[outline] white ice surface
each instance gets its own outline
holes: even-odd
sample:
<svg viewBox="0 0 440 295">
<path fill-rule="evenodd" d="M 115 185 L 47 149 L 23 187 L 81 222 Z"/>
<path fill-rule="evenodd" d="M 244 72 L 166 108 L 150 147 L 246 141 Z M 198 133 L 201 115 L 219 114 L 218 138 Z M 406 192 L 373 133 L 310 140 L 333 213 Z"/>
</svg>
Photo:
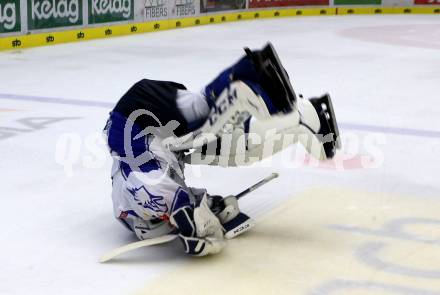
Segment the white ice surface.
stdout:
<svg viewBox="0 0 440 295">
<path fill-rule="evenodd" d="M 99 265 L 98 257 L 108 250 L 134 240 L 131 235 L 113 219 L 110 195 L 109 158 L 92 169 L 85 163 L 92 154 L 85 146 L 85 142 L 96 137 L 104 125 L 112 104 L 136 81 L 143 78 L 179 81 L 191 89 L 198 90 L 223 69 L 241 56 L 243 47 L 259 48 L 268 40 L 272 41 L 290 74 L 296 90 L 307 97 L 329 92 L 332 96 L 342 133 L 347 134 L 346 153 L 369 155 L 372 151 L 362 143 L 358 151 L 354 143 L 358 139 L 365 143 L 365 138 L 381 139 L 385 144 L 375 145 L 385 161 L 377 168 L 341 171 L 308 167 L 288 167 L 280 157 L 294 154 L 292 149 L 276 157 L 270 167 L 227 169 L 207 167 L 187 171 L 189 184 L 208 188 L 211 193 L 226 194 L 235 193 L 274 170 L 281 173 L 280 179 L 260 189 L 241 202 L 246 211 L 258 216 L 281 202 L 310 187 L 347 187 L 385 193 L 409 194 L 439 199 L 438 168 L 440 164 L 440 107 L 438 90 L 440 83 L 440 20 L 438 16 L 384 16 L 294 17 L 290 18 L 231 23 L 25 50 L 0 53 L 0 137 L 10 133 L 14 136 L 0 140 L 0 193 L 2 206 L 0 240 L 0 294 L 123 294 L 144 286 L 151 278 L 187 262 L 188 258 L 180 254 L 180 245 L 174 244 L 128 255 L 124 263 Z M 77 135 L 81 143 L 77 156 L 73 147 L 67 151 L 77 160 L 69 177 L 55 159 L 56 148 L 61 136 L 66 133 Z M 7 94 L 103 102 L 109 103 L 108 107 L 72 105 L 5 98 Z M 22 122 L 39 117 L 65 118 L 33 131 Z M 384 133 L 361 130 L 363 126 L 375 126 Z M 416 129 L 416 136 L 396 133 L 409 133 L 408 129 Z M 423 135 L 423 130 L 433 131 L 430 136 Z M 400 132 L 385 127 L 404 128 Z"/>
</svg>

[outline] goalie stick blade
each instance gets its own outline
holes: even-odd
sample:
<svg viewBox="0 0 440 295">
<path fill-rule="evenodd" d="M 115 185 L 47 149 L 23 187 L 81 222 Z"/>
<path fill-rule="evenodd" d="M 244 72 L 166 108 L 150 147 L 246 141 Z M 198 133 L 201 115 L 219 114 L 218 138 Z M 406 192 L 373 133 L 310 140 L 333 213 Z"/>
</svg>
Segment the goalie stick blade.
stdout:
<svg viewBox="0 0 440 295">
<path fill-rule="evenodd" d="M 107 253 L 101 257 L 100 262 L 101 263 L 107 262 L 120 255 L 133 250 L 144 247 L 149 246 L 161 244 L 169 242 L 177 238 L 179 236 L 177 235 L 167 235 L 156 238 L 154 238 L 140 241 L 132 243 L 126 245 L 115 249 Z"/>
</svg>

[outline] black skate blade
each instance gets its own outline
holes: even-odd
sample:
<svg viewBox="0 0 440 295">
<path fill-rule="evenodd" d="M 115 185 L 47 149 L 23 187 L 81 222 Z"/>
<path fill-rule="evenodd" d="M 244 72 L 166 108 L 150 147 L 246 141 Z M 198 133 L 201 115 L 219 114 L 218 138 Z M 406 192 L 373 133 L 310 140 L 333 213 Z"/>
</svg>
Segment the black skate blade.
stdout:
<svg viewBox="0 0 440 295">
<path fill-rule="evenodd" d="M 334 110 L 331 99 L 329 94 L 324 94 L 323 96 L 316 98 L 311 98 L 310 101 L 314 107 L 318 115 L 320 122 L 321 126 L 319 132 L 320 136 L 324 136 L 320 139 L 322 143 L 327 159 L 332 159 L 336 153 L 336 150 L 340 149 L 341 145 L 338 127 Z M 329 140 L 326 135 L 331 135 L 331 139 Z"/>
<path fill-rule="evenodd" d="M 327 107 L 327 110 L 330 116 L 330 120 L 328 122 L 330 125 L 330 127 L 334 133 L 335 143 L 336 150 L 341 148 L 341 144 L 339 130 L 334 110 L 331 98 L 329 94 L 327 93 L 321 98 L 325 101 L 322 102 L 325 103 Z"/>
</svg>

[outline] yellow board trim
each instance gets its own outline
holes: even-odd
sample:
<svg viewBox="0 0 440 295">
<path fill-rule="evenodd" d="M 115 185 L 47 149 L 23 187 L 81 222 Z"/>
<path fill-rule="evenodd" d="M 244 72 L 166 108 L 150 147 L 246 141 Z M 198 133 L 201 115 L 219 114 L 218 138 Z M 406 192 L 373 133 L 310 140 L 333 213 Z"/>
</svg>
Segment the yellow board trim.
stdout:
<svg viewBox="0 0 440 295">
<path fill-rule="evenodd" d="M 171 29 L 226 22 L 267 18 L 306 16 L 335 15 L 368 14 L 440 14 L 440 6 L 428 7 L 389 7 L 373 6 L 371 7 L 331 7 L 309 8 L 284 8 L 265 10 L 243 11 L 239 12 L 215 14 L 188 18 L 153 21 L 148 22 L 123 24 L 83 28 L 72 30 L 40 33 L 25 35 L 9 36 L 0 38 L 0 51 L 5 50 L 18 49 L 50 45 L 79 41 L 88 40 L 150 32 Z"/>
<path fill-rule="evenodd" d="M 426 7 L 387 7 L 376 6 L 372 7 L 337 7 L 337 15 L 361 14 L 440 14 L 440 6 Z"/>
</svg>

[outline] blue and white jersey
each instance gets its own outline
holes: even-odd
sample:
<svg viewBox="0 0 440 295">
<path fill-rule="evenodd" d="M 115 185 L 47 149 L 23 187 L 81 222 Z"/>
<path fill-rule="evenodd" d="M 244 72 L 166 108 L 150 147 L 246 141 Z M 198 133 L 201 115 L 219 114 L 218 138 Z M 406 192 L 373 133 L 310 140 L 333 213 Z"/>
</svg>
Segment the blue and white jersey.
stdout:
<svg viewBox="0 0 440 295">
<path fill-rule="evenodd" d="M 143 79 L 134 85 L 119 101 L 111 113 L 104 130 L 110 151 L 114 161 L 112 172 L 113 191 L 112 196 L 115 216 L 121 221 L 141 239 L 157 236 L 170 232 L 172 228 L 169 224 L 168 219 L 172 212 L 181 207 L 194 205 L 197 194 L 205 194 L 203 189 L 194 194 L 184 183 L 182 152 L 172 152 L 162 145 L 160 133 L 171 120 L 176 120 L 171 126 L 178 126 L 168 131 L 181 134 L 187 132 L 187 125 L 176 104 L 177 93 L 184 90 L 185 86 L 172 82 L 155 81 Z"/>
<path fill-rule="evenodd" d="M 114 160 L 112 171 L 113 191 L 112 195 L 115 217 L 124 219 L 130 214 L 145 220 L 167 220 L 173 211 L 181 207 L 194 204 L 194 197 L 192 191 L 185 186 L 183 170 L 184 166 L 179 153 L 172 152 L 164 147 L 159 137 L 150 134 L 134 139 L 142 130 L 135 125 L 133 125 L 128 144 L 123 142 L 124 129 L 127 123 L 127 119 L 118 113 L 113 112 L 105 129 L 110 150 Z M 142 159 L 141 164 L 132 162 L 137 157 Z M 204 192 L 198 191 L 199 194 Z"/>
<path fill-rule="evenodd" d="M 141 239 L 150 238 L 160 236 L 171 232 L 173 229 L 168 220 L 172 212 L 184 206 L 193 206 L 195 199 L 205 192 L 204 190 L 191 189 L 185 186 L 183 175 L 183 165 L 176 155 L 163 147 L 159 139 L 150 136 L 146 151 L 150 153 L 151 159 L 147 164 L 142 166 L 142 172 L 138 169 L 134 170 L 126 163 L 120 160 L 120 156 L 113 152 L 112 183 L 113 187 L 112 196 L 115 217 L 117 218 Z"/>
<path fill-rule="evenodd" d="M 183 171 L 178 159 L 174 154 L 168 151 L 164 150 L 160 144 L 156 143 L 159 140 L 153 139 L 147 148 L 153 158 L 148 165 L 148 170 L 144 166 L 142 171 L 138 171 L 132 170 L 128 164 L 120 161 L 118 156 L 114 157 L 114 161 L 112 175 L 113 180 L 119 173 L 123 180 L 123 187 L 119 188 L 118 194 L 113 200 L 115 204 L 119 204 L 115 213 L 132 209 L 136 214 L 144 219 L 161 218 L 165 218 L 178 208 L 192 203 L 183 178 Z"/>
</svg>

